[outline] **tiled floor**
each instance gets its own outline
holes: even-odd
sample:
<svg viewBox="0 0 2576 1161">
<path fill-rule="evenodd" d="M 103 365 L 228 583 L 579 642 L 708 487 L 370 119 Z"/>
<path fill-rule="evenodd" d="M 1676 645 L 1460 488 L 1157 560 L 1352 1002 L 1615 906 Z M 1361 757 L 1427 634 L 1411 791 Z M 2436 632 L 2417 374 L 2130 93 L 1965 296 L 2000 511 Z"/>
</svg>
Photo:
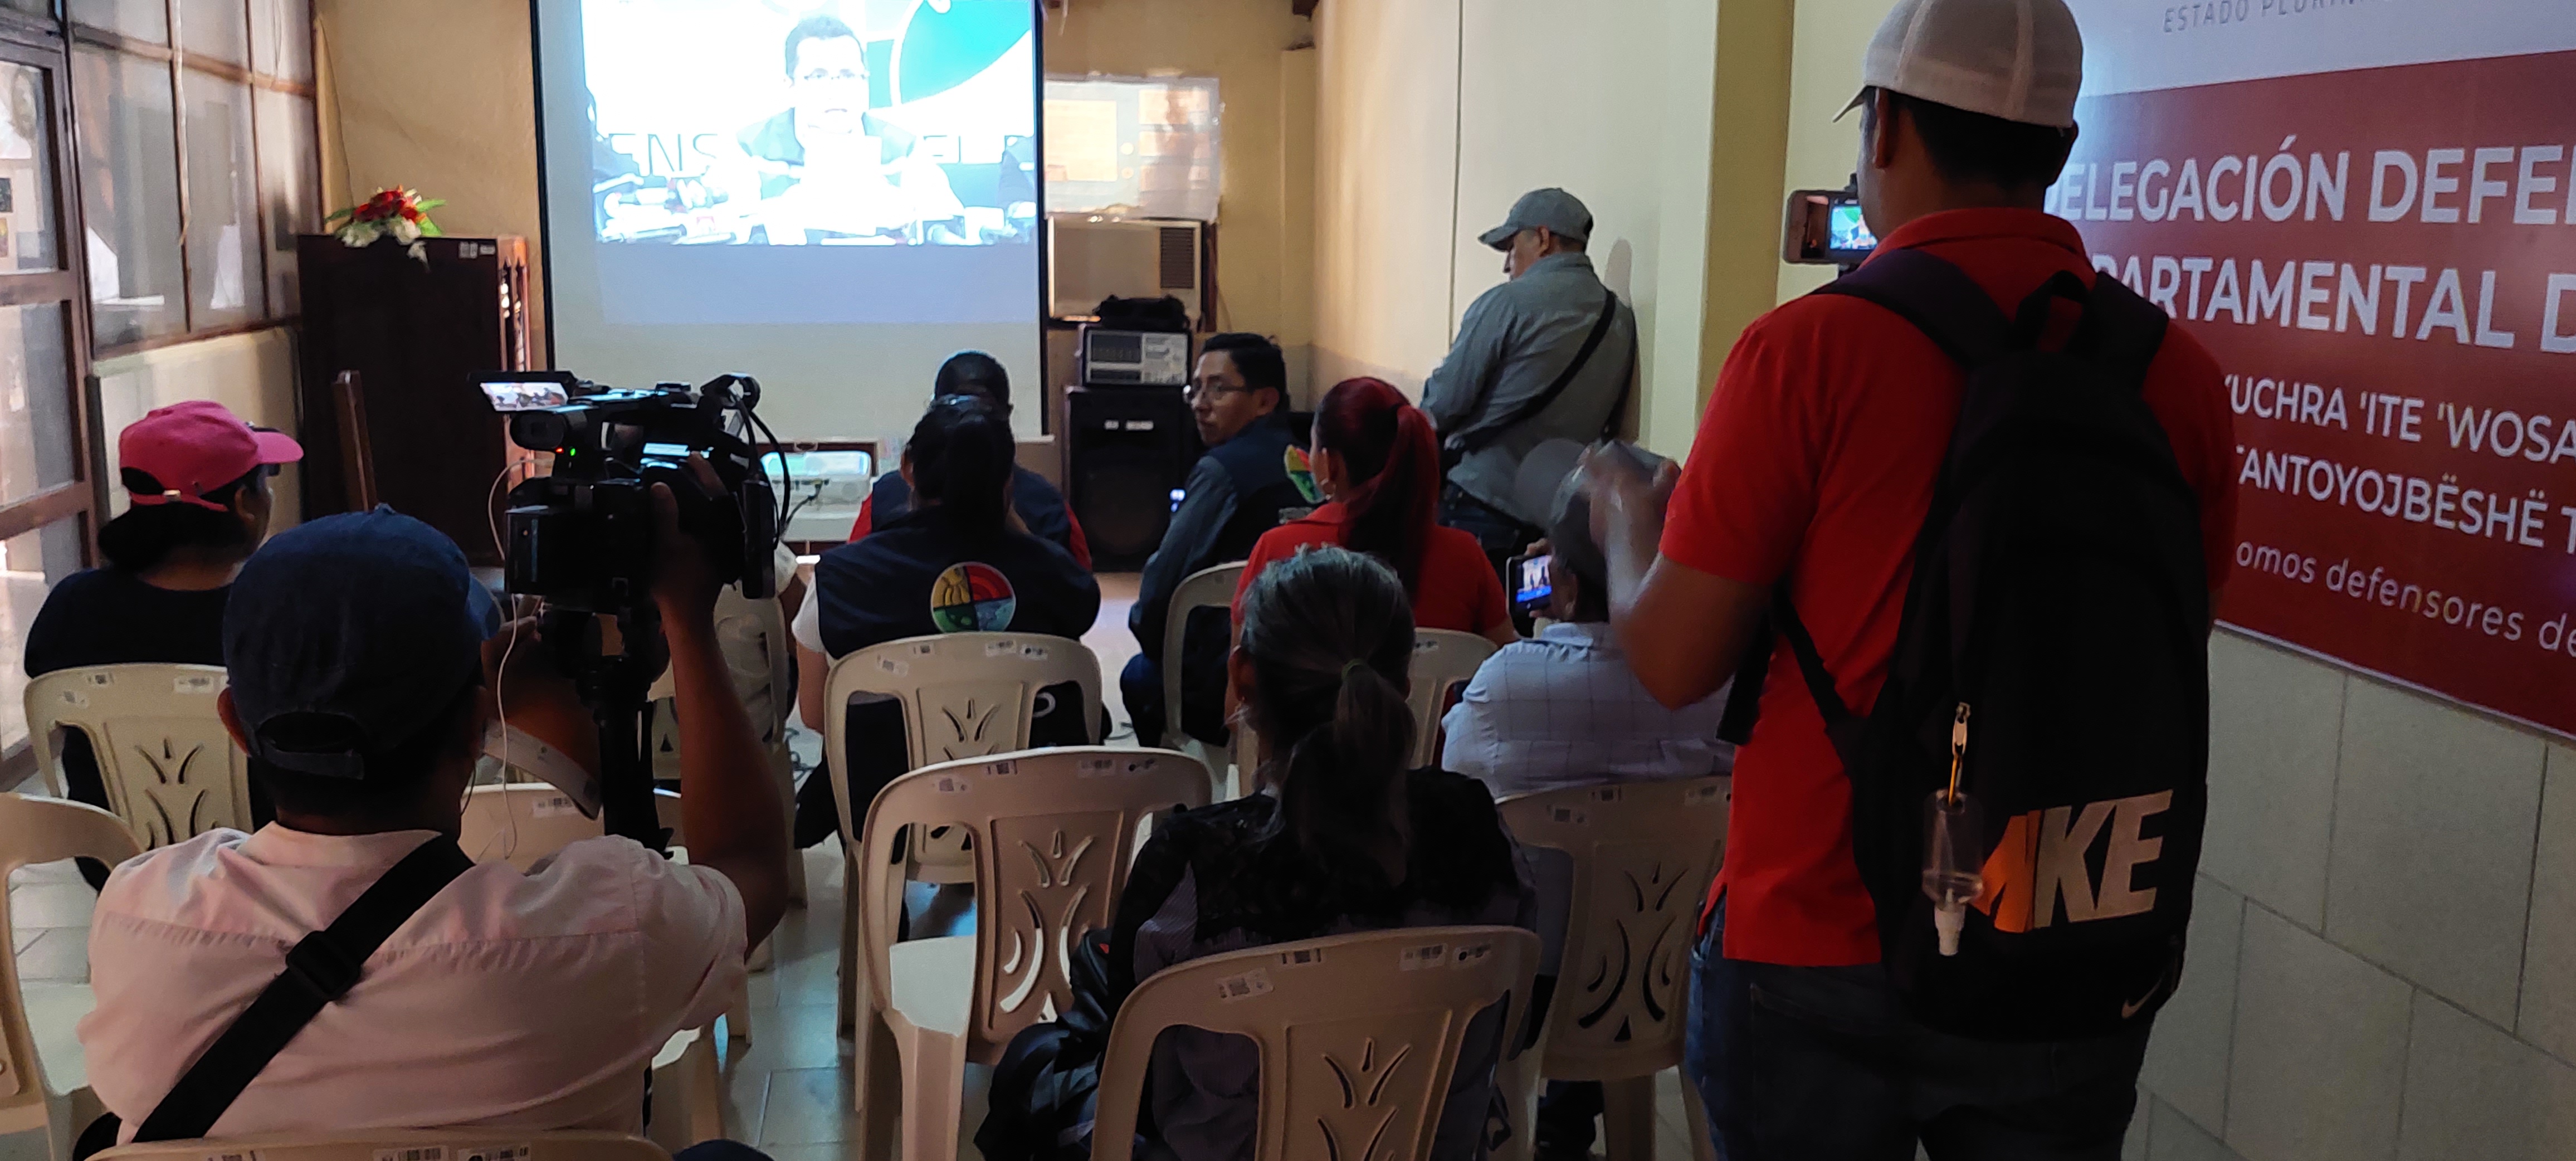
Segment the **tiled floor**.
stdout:
<svg viewBox="0 0 2576 1161">
<path fill-rule="evenodd" d="M 773 937 L 773 966 L 751 978 L 749 997 L 751 1043 L 727 1048 L 725 1134 L 757 1145 L 777 1161 L 840 1161 L 857 1158 L 848 1049 L 835 1035 L 834 1020 L 843 865 L 837 838 L 806 852 L 809 901 L 789 911 Z M 95 896 L 68 862 L 21 869 L 9 882 L 9 911 L 20 976 L 32 986 L 47 981 L 86 981 L 88 926 Z M 1116 676 L 1136 647 L 1125 629 L 1127 608 L 1134 600 L 1136 577 L 1130 574 L 1102 576 L 1103 602 L 1099 622 L 1085 640 L 1099 656 L 1104 669 L 1104 695 L 1120 727 L 1112 743 L 1133 744 L 1123 707 L 1118 704 Z M 1668 1072 L 1658 1083 L 1657 1156 L 1668 1159 L 1689 1158 L 1677 1079 Z M 0 1137 L 0 1161 L 42 1161 L 42 1138 L 27 1141 Z M 819 760 L 819 737 L 798 729 L 793 739 L 802 769 Z M 55 1075 L 56 1085 L 77 1083 Z M 976 1156 L 969 1143 L 962 1155 Z"/>
</svg>

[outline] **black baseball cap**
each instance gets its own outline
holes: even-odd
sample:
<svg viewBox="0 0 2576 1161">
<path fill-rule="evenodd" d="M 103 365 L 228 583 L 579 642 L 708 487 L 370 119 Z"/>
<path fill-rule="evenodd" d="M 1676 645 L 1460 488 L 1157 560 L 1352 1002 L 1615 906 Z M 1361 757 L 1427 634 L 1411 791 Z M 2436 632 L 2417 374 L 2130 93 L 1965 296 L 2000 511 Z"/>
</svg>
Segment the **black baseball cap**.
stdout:
<svg viewBox="0 0 2576 1161">
<path fill-rule="evenodd" d="M 371 512 L 330 515 L 278 534 L 248 559 L 228 595 L 222 632 L 231 698 L 253 756 L 286 770 L 321 776 L 363 778 L 366 755 L 384 753 L 426 728 L 481 671 L 480 646 L 499 626 L 498 605 L 475 578 L 454 541 L 424 523 L 381 505 Z"/>
</svg>

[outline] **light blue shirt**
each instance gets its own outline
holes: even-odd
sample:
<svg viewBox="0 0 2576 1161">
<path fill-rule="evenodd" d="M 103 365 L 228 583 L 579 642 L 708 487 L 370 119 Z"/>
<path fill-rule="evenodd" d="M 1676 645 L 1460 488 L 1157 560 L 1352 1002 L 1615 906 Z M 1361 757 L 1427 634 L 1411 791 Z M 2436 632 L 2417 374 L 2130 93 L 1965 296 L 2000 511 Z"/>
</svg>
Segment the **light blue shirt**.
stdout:
<svg viewBox="0 0 2576 1161">
<path fill-rule="evenodd" d="M 1605 623 L 1549 624 L 1537 637 L 1507 645 L 1487 659 L 1442 721 L 1447 737 L 1441 767 L 1485 782 L 1496 798 L 1590 784 L 1697 777 L 1730 772 L 1735 748 L 1717 739 L 1728 689 L 1681 710 L 1668 710 L 1651 696 L 1631 671 Z"/>
</svg>

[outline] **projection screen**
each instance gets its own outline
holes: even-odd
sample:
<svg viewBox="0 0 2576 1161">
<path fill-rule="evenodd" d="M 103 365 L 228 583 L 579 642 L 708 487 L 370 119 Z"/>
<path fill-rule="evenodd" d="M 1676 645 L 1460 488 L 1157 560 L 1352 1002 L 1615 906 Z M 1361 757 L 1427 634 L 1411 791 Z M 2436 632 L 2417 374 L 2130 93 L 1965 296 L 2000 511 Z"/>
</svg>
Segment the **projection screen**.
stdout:
<svg viewBox="0 0 2576 1161">
<path fill-rule="evenodd" d="M 1038 54 L 1032 0 L 535 0 L 549 314 L 554 366 L 618 387 L 749 372 L 764 384 L 763 416 L 783 438 L 901 437 L 921 413 L 938 363 L 960 348 L 986 349 L 1011 371 L 1019 426 L 1032 434 L 1039 424 Z"/>
</svg>

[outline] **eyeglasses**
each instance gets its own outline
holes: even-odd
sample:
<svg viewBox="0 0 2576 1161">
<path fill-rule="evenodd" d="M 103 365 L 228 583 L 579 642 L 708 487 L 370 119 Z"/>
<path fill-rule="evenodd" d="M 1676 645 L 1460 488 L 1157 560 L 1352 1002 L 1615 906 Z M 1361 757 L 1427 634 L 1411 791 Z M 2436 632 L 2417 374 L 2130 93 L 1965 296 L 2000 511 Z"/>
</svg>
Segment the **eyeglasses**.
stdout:
<svg viewBox="0 0 2576 1161">
<path fill-rule="evenodd" d="M 1218 397 L 1233 393 L 1248 393 L 1255 389 L 1249 386 L 1241 386 L 1202 381 L 1186 385 L 1183 390 L 1183 396 L 1186 401 L 1195 401 L 1203 396 Z"/>
</svg>

